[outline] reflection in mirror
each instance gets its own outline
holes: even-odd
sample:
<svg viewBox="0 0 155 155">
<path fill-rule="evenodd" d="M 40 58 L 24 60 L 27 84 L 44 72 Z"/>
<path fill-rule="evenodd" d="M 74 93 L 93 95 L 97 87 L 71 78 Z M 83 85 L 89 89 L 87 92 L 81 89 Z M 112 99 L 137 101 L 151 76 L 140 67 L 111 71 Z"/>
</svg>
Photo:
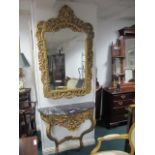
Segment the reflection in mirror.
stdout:
<svg viewBox="0 0 155 155">
<path fill-rule="evenodd" d="M 133 38 L 129 38 L 131 39 L 125 39 L 125 82 L 133 82 L 135 79 L 135 39 Z"/>
<path fill-rule="evenodd" d="M 81 32 L 74 32 L 70 29 L 69 28 L 65 28 L 55 32 L 45 32 L 44 36 L 46 41 L 47 56 L 48 64 L 48 68 L 49 86 L 51 90 L 69 89 L 82 88 L 84 84 L 85 72 L 85 46 L 86 34 Z"/>
</svg>

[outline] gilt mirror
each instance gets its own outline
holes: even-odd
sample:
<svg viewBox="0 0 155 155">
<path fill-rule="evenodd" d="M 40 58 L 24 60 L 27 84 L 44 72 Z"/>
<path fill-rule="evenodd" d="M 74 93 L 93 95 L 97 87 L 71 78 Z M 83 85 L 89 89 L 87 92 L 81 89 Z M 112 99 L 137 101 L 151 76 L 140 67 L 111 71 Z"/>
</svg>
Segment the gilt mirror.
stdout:
<svg viewBox="0 0 155 155">
<path fill-rule="evenodd" d="M 44 96 L 49 98 L 50 96 L 54 99 L 65 97 L 70 98 L 76 96 L 82 96 L 88 94 L 91 90 L 92 68 L 92 64 L 93 50 L 92 52 L 93 44 L 93 36 L 94 38 L 93 28 L 90 23 L 86 23 L 75 16 L 73 10 L 69 6 L 65 5 L 60 10 L 57 18 L 53 18 L 46 21 L 41 21 L 37 24 L 36 31 L 37 43 L 39 54 L 38 53 L 39 59 L 39 65 L 41 72 L 41 79 L 43 84 L 43 88 Z"/>
</svg>

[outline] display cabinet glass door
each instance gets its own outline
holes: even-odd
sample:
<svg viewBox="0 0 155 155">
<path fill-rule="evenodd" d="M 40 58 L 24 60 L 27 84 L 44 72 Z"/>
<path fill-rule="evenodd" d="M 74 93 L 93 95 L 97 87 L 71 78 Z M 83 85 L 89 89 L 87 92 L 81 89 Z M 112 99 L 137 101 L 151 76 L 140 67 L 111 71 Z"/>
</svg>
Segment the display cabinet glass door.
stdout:
<svg viewBox="0 0 155 155">
<path fill-rule="evenodd" d="M 56 89 L 57 86 L 64 86 L 65 84 L 65 58 L 64 54 L 55 54 L 53 55 L 49 55 L 48 58 L 48 62 L 49 74 L 50 86 L 52 89 Z"/>
</svg>

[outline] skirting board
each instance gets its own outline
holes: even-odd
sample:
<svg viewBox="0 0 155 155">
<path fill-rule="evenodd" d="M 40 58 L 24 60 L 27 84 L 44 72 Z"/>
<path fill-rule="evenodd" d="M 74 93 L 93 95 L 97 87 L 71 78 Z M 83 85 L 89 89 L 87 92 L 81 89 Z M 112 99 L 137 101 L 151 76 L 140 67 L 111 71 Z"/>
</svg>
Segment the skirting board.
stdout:
<svg viewBox="0 0 155 155">
<path fill-rule="evenodd" d="M 71 146 L 71 145 L 67 147 L 65 145 L 63 148 L 63 144 L 60 148 L 59 146 L 59 150 L 60 152 L 73 149 L 79 148 L 79 144 L 77 141 L 76 145 L 72 146 L 74 145 Z M 43 155 L 48 155 L 54 153 L 55 153 L 55 147 L 51 147 L 41 150 L 43 151 Z M 95 139 L 86 139 L 88 140 L 83 140 L 83 145 L 86 146 L 92 145 L 95 144 Z"/>
</svg>

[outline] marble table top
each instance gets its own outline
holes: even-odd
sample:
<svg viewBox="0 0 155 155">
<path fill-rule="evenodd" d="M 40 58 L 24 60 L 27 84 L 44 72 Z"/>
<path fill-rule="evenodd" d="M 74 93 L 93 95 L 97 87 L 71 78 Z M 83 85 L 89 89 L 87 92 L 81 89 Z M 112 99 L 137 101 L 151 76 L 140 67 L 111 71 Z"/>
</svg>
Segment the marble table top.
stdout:
<svg viewBox="0 0 155 155">
<path fill-rule="evenodd" d="M 84 103 L 70 104 L 71 105 L 56 106 L 43 108 L 39 108 L 38 111 L 42 114 L 47 116 L 50 115 L 67 115 L 65 114 L 69 115 L 85 111 L 89 109 L 90 109 L 94 108 L 95 104 L 94 102 L 86 102 Z"/>
</svg>

